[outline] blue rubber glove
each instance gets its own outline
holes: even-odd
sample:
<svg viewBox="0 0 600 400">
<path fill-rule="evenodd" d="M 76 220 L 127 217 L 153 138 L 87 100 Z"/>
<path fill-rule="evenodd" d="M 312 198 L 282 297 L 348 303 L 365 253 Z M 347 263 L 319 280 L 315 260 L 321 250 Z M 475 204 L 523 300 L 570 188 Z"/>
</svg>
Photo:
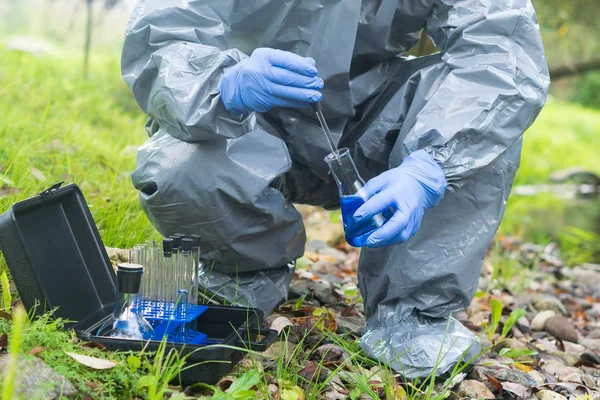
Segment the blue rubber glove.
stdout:
<svg viewBox="0 0 600 400">
<path fill-rule="evenodd" d="M 323 88 L 324 84 L 323 80 L 317 76 L 316 63 L 314 59 L 302 57 L 290 52 L 267 48 L 259 48 L 254 50 L 251 56 L 225 71 L 220 83 L 221 99 L 227 110 L 235 114 L 253 111 L 265 113 L 274 107 L 283 107 L 302 108 L 321 100 L 322 96 L 318 90 Z"/>
<path fill-rule="evenodd" d="M 381 247 L 398 244 L 405 242 L 415 234 L 420 226 L 425 210 L 438 204 L 444 195 L 447 185 L 445 176 L 437 162 L 425 150 L 418 150 L 407 156 L 399 167 L 389 170 L 368 181 L 364 189 L 367 201 L 353 213 L 356 222 L 369 218 L 390 208 L 394 210 L 393 216 L 379 228 L 369 235 L 366 245 L 371 248 Z"/>
</svg>

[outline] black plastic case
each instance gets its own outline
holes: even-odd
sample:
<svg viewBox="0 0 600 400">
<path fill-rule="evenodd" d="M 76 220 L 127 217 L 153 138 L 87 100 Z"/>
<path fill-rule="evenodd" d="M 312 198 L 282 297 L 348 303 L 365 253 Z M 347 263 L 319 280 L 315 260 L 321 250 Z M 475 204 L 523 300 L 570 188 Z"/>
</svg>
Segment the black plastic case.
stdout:
<svg viewBox="0 0 600 400">
<path fill-rule="evenodd" d="M 94 333 L 101 323 L 114 309 L 116 276 L 82 192 L 74 183 L 61 187 L 57 184 L 35 197 L 13 204 L 10 209 L 0 216 L 0 246 L 22 301 L 27 310 L 34 309 L 38 315 L 57 307 L 55 315 L 74 322 L 67 325 L 75 330 L 80 338 L 100 343 L 112 350 L 139 351 L 145 346 L 146 342 L 95 336 Z M 208 305 L 208 309 L 197 319 L 197 330 L 206 334 L 212 342 L 263 352 L 277 337 L 276 331 L 260 329 L 263 316 L 261 311 L 247 308 Z M 184 385 L 196 382 L 213 383 L 229 372 L 244 355 L 244 351 L 210 345 L 182 345 L 169 343 L 167 347 L 180 349 L 181 354 L 189 354 L 188 365 L 197 365 L 182 372 L 180 380 Z M 155 351 L 161 342 L 151 341 L 147 347 L 147 351 Z"/>
</svg>

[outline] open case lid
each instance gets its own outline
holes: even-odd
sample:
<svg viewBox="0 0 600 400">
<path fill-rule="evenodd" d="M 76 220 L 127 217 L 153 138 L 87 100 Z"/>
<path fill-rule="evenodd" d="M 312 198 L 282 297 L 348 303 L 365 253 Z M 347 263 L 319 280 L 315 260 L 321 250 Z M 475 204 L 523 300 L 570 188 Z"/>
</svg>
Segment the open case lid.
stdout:
<svg viewBox="0 0 600 400">
<path fill-rule="evenodd" d="M 115 301 L 114 295 L 116 276 L 98 231 L 81 190 L 74 183 L 62 187 L 58 184 L 36 196 L 12 205 L 10 209 L 0 216 L 0 249 L 4 256 L 24 306 L 29 310 L 38 304 L 34 312 L 38 314 L 59 307 L 54 315 L 80 324 L 96 321 L 111 312 Z"/>
</svg>

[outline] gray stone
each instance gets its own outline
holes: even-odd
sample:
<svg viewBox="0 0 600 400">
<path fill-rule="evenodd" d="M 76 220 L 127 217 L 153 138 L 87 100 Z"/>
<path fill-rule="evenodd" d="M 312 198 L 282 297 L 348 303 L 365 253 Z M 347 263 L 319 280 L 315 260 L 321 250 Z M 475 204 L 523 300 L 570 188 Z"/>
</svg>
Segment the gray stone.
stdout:
<svg viewBox="0 0 600 400">
<path fill-rule="evenodd" d="M 299 298 L 304 296 L 308 298 L 312 298 L 317 300 L 323 304 L 331 304 L 336 302 L 336 298 L 333 294 L 332 285 L 327 281 L 322 280 L 318 281 L 299 280 L 293 282 L 290 286 L 290 299 Z"/>
<path fill-rule="evenodd" d="M 311 292 L 310 293 L 309 285 L 310 281 L 304 280 L 298 280 L 291 283 L 289 290 L 289 296 L 291 299 L 298 298 L 305 296 L 309 296 Z"/>
<path fill-rule="evenodd" d="M 15 384 L 18 397 L 23 399 L 27 398 L 34 399 L 50 400 L 64 398 L 72 398 L 77 394 L 77 390 L 70 381 L 56 372 L 39 358 L 35 357 L 27 357 L 19 356 L 18 360 L 17 373 Z M 7 353 L 0 355 L 0 370 L 3 374 L 9 364 L 11 356 Z"/>
<path fill-rule="evenodd" d="M 333 293 L 332 287 L 330 283 L 326 281 L 314 281 L 309 284 L 309 289 L 313 292 L 313 296 L 322 304 L 326 305 L 331 304 L 336 302 L 336 299 Z"/>
<path fill-rule="evenodd" d="M 528 372 L 528 375 L 532 377 L 538 384 L 543 384 L 545 383 L 545 379 L 544 376 L 538 371 L 536 370 L 532 370 Z"/>
<path fill-rule="evenodd" d="M 318 251 L 318 255 L 330 256 L 334 258 L 338 263 L 343 263 L 347 258 L 347 254 L 342 251 L 332 248 L 327 247 Z"/>
<path fill-rule="evenodd" d="M 581 354 L 580 358 L 584 361 L 590 362 L 594 364 L 600 365 L 600 357 L 594 353 L 588 352 L 584 352 L 586 353 Z"/>
<path fill-rule="evenodd" d="M 337 325 L 338 326 L 337 333 L 340 334 L 350 333 L 357 337 L 361 336 L 362 332 L 365 322 L 365 318 L 360 316 L 350 316 L 346 317 L 342 316 L 338 316 L 336 319 Z"/>
<path fill-rule="evenodd" d="M 584 286 L 588 286 L 588 287 L 596 285 L 600 283 L 600 271 L 593 270 L 589 269 L 585 269 L 580 267 L 576 267 L 572 269 L 571 276 L 572 281 L 577 284 Z"/>
<path fill-rule="evenodd" d="M 491 368 L 475 366 L 469 375 L 469 377 L 482 376 L 488 375 L 493 377 L 501 381 L 508 381 L 518 383 L 525 386 L 529 388 L 536 386 L 538 384 L 536 380 L 532 377 L 526 373 L 522 371 L 514 369 L 502 368 Z"/>
<path fill-rule="evenodd" d="M 552 310 L 547 310 L 545 311 L 539 312 L 533 319 L 531 322 L 531 327 L 533 330 L 540 331 L 544 330 L 545 325 L 548 319 L 555 316 L 556 312 Z"/>
<path fill-rule="evenodd" d="M 478 289 L 481 291 L 486 291 L 488 288 L 489 284 L 489 280 L 485 277 L 480 277 L 478 285 Z"/>
<path fill-rule="evenodd" d="M 522 316 L 517 322 L 521 327 L 530 328 L 531 328 L 530 322 L 529 321 L 526 316 Z"/>
<path fill-rule="evenodd" d="M 592 318 L 596 318 L 600 317 L 600 303 L 594 303 L 591 308 L 587 311 L 587 315 Z M 600 329 L 597 329 L 597 337 L 599 337 L 600 339 Z"/>
<path fill-rule="evenodd" d="M 590 270 L 592 270 L 600 272 L 600 264 L 584 263 L 582 266 L 582 268 Z"/>
<path fill-rule="evenodd" d="M 511 393 L 520 399 L 529 398 L 531 397 L 531 393 L 532 391 L 526 387 L 517 383 L 511 382 L 503 382 L 502 385 L 503 390 Z"/>
<path fill-rule="evenodd" d="M 320 258 L 310 269 L 313 273 L 320 274 L 335 274 L 339 272 L 339 269 L 337 265 L 323 258 Z"/>
<path fill-rule="evenodd" d="M 567 400 L 567 398 L 555 392 L 548 390 L 541 390 L 537 393 L 537 397 L 541 400 Z"/>
<path fill-rule="evenodd" d="M 579 335 L 578 331 L 573 327 L 569 320 L 564 317 L 559 315 L 555 315 L 547 320 L 545 323 L 544 328 L 548 333 L 557 338 L 567 341 L 575 343 L 578 341 Z"/>
<path fill-rule="evenodd" d="M 464 310 L 457 312 L 452 314 L 452 315 L 456 320 L 464 322 L 464 321 L 468 321 L 469 317 L 469 314 L 465 311 Z"/>
<path fill-rule="evenodd" d="M 463 397 L 481 399 L 493 399 L 497 398 L 494 395 L 487 387 L 484 383 L 474 380 L 465 380 L 459 384 L 456 390 L 459 397 Z"/>
<path fill-rule="evenodd" d="M 586 347 L 586 349 L 592 350 L 598 352 L 600 352 L 600 339 L 596 339 L 584 338 L 580 337 L 579 343 Z"/>
<path fill-rule="evenodd" d="M 572 373 L 560 378 L 561 381 L 566 382 L 571 382 L 583 384 L 582 376 L 583 375 L 579 372 L 575 373 Z"/>
<path fill-rule="evenodd" d="M 580 378 L 582 378 L 582 382 L 587 386 L 593 389 L 596 389 L 597 387 L 596 381 L 595 381 L 593 377 L 587 374 L 585 374 Z"/>
<path fill-rule="evenodd" d="M 342 281 L 342 279 L 335 275 L 329 274 L 324 274 L 319 276 L 320 278 L 321 279 L 328 282 L 333 285 L 341 285 Z"/>
<path fill-rule="evenodd" d="M 585 346 L 584 346 L 580 344 L 570 342 L 565 340 L 564 342 L 563 340 L 563 344 L 565 348 L 565 352 L 578 355 L 578 356 L 585 352 Z"/>
<path fill-rule="evenodd" d="M 553 359 L 546 362 L 541 367 L 542 371 L 554 376 L 555 377 L 560 380 L 564 380 L 566 376 L 572 378 L 573 375 L 582 376 L 582 371 L 576 367 L 572 367 L 564 365 L 557 361 Z"/>
<path fill-rule="evenodd" d="M 317 239 L 315 239 L 307 242 L 305 247 L 307 252 L 317 253 L 321 250 L 325 249 L 329 247 L 325 241 Z"/>
<path fill-rule="evenodd" d="M 533 299 L 533 306 L 539 311 L 552 310 L 558 313 L 566 316 L 569 312 L 567 310 L 560 300 L 554 296 L 546 294 L 538 294 Z"/>
</svg>

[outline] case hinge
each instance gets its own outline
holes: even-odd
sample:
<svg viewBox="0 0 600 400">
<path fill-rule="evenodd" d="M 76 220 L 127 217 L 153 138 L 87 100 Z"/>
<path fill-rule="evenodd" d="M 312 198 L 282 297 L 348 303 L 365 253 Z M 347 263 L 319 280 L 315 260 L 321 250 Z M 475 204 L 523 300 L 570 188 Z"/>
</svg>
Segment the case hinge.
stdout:
<svg viewBox="0 0 600 400">
<path fill-rule="evenodd" d="M 59 189 L 64 182 L 64 180 L 53 185 L 39 194 L 39 196 L 43 198 L 48 196 L 55 192 L 58 188 Z"/>
</svg>

